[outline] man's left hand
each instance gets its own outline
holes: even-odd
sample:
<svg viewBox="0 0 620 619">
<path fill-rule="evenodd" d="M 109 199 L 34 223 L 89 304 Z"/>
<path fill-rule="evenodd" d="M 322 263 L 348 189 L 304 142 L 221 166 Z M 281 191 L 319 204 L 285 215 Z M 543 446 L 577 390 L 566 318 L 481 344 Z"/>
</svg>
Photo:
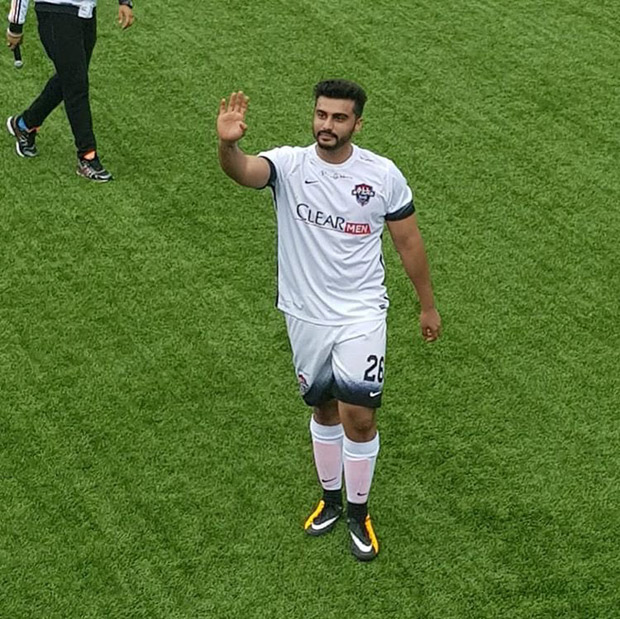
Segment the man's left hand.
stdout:
<svg viewBox="0 0 620 619">
<path fill-rule="evenodd" d="M 133 10 L 128 6 L 124 5 L 120 5 L 119 8 L 118 18 L 118 22 L 123 30 L 129 28 L 133 24 L 134 20 Z"/>
<path fill-rule="evenodd" d="M 429 342 L 437 340 L 441 333 L 441 319 L 438 311 L 434 308 L 426 310 L 422 310 L 420 316 L 420 324 L 422 335 L 425 341 Z"/>
</svg>

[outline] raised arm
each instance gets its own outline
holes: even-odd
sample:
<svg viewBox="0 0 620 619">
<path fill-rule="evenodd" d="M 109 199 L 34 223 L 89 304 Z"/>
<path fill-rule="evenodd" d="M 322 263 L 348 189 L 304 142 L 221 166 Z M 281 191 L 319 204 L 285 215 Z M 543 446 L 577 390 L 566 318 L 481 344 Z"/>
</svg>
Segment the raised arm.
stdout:
<svg viewBox="0 0 620 619">
<path fill-rule="evenodd" d="M 266 186 L 271 175 L 271 169 L 266 159 L 245 154 L 238 146 L 238 142 L 244 135 L 247 129 L 245 122 L 245 117 L 248 106 L 248 98 L 241 92 L 232 93 L 228 102 L 224 99 L 221 100 L 217 122 L 217 132 L 219 140 L 218 153 L 220 164 L 224 172 L 240 185 L 255 188 L 262 188 Z"/>
<path fill-rule="evenodd" d="M 395 246 L 400 256 L 403 266 L 417 293 L 421 305 L 420 324 L 423 337 L 427 341 L 433 341 L 439 337 L 441 328 L 441 319 L 435 307 L 434 299 L 428 263 L 421 234 L 417 224 L 416 214 L 403 219 L 394 221 L 387 221 L 387 225 Z"/>
</svg>

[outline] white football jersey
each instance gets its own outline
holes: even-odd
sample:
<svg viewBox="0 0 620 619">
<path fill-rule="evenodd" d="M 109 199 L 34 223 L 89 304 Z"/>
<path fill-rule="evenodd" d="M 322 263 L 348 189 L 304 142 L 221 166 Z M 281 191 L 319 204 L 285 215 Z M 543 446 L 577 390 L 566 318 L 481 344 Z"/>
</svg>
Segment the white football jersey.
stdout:
<svg viewBox="0 0 620 619">
<path fill-rule="evenodd" d="M 391 160 L 355 146 L 348 160 L 341 164 L 329 164 L 319 157 L 314 144 L 307 147 L 281 147 L 258 154 L 270 162 L 272 174 L 268 185 L 273 190 L 278 230 L 278 290 L 277 307 L 282 311 L 299 319 L 323 325 L 341 325 L 371 320 L 385 315 L 389 301 L 384 283 L 385 271 L 381 241 L 385 221 L 402 219 L 414 213 L 413 195 L 403 175 Z"/>
</svg>

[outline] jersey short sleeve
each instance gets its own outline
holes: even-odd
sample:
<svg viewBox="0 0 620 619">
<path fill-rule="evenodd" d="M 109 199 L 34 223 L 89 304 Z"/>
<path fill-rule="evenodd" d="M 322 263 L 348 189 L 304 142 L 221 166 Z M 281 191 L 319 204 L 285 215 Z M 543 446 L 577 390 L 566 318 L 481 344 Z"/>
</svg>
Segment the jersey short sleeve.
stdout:
<svg viewBox="0 0 620 619">
<path fill-rule="evenodd" d="M 295 149 L 289 146 L 283 146 L 259 153 L 258 156 L 267 160 L 270 166 L 271 172 L 269 180 L 266 186 L 274 188 L 277 181 L 288 175 L 294 167 L 295 161 Z"/>
<path fill-rule="evenodd" d="M 387 198 L 387 206 L 385 218 L 388 221 L 395 221 L 403 219 L 412 215 L 415 211 L 413 193 L 404 176 L 397 166 L 390 162 L 388 170 L 388 178 L 387 183 L 388 187 Z"/>
</svg>

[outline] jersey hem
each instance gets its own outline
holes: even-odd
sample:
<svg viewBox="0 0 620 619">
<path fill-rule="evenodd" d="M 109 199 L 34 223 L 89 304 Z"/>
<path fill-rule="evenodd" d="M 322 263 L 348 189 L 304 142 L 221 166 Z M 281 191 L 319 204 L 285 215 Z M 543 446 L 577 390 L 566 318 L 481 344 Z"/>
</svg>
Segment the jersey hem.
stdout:
<svg viewBox="0 0 620 619">
<path fill-rule="evenodd" d="M 388 312 L 386 310 L 381 313 L 371 316 L 362 317 L 355 319 L 346 319 L 331 321 L 327 321 L 313 318 L 291 312 L 280 307 L 276 306 L 280 312 L 297 320 L 320 326 L 329 326 L 336 327 L 355 324 L 377 322 L 386 320 Z"/>
</svg>

